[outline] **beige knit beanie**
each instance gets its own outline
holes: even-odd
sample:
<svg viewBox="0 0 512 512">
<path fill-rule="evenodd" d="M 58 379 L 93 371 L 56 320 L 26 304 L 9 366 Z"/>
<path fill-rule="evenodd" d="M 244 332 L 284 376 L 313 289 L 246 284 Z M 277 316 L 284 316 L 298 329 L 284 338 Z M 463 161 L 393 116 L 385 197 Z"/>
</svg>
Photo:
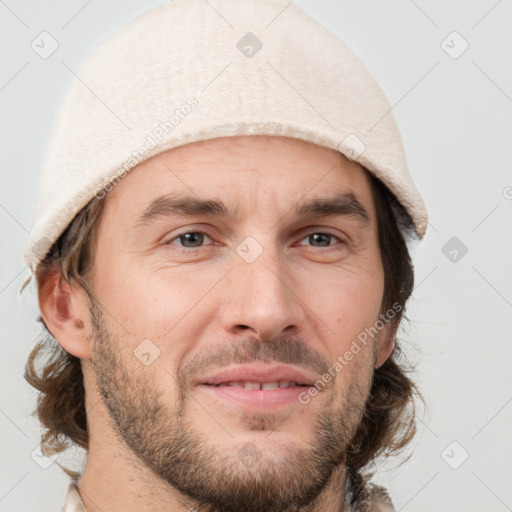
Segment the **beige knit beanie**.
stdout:
<svg viewBox="0 0 512 512">
<path fill-rule="evenodd" d="M 408 213 L 417 237 L 422 239 L 427 225 L 427 215 L 424 204 L 410 177 L 400 135 L 384 93 L 362 63 L 340 40 L 297 7 L 286 0 L 173 0 L 137 17 L 99 45 L 77 71 L 58 114 L 46 153 L 33 218 L 33 224 L 24 255 L 32 273 L 79 210 L 95 196 L 102 197 L 112 181 L 121 179 L 136 165 L 161 152 L 187 143 L 225 136 L 266 134 L 293 137 L 337 150 L 359 163 L 383 181 Z"/>
</svg>

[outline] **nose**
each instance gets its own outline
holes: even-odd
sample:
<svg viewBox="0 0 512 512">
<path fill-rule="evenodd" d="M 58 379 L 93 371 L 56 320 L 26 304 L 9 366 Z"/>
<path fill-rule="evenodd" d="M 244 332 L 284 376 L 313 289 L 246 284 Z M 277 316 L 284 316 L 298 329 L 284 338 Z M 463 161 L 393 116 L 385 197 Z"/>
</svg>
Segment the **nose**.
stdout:
<svg viewBox="0 0 512 512">
<path fill-rule="evenodd" d="M 250 264 L 235 252 L 233 260 L 234 267 L 226 277 L 222 293 L 224 300 L 220 313 L 222 328 L 231 335 L 253 335 L 262 340 L 270 340 L 283 335 L 296 335 L 304 317 L 303 305 L 300 296 L 300 290 L 295 289 L 290 271 L 279 257 L 275 250 L 265 248 L 260 256 Z"/>
</svg>

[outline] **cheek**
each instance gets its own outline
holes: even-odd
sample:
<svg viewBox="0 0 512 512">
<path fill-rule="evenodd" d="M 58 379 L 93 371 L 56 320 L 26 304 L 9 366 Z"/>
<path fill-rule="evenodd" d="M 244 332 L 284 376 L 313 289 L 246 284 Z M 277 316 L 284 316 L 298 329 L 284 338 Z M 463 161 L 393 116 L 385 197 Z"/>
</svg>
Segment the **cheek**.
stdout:
<svg viewBox="0 0 512 512">
<path fill-rule="evenodd" d="M 350 348 L 352 341 L 367 329 L 374 325 L 379 316 L 383 292 L 383 274 L 379 261 L 356 268 L 339 268 L 335 271 L 331 271 L 309 276 L 307 283 L 315 283 L 305 287 L 303 293 L 307 299 L 306 303 L 311 305 L 313 310 L 325 323 L 329 328 L 326 332 L 328 336 L 329 352 L 333 360 Z"/>
<path fill-rule="evenodd" d="M 121 257 L 116 259 L 115 265 L 99 267 L 104 269 L 97 277 L 97 285 L 95 291 L 111 323 L 115 325 L 130 356 L 148 353 L 152 368 L 156 371 L 162 370 L 164 380 L 169 381 L 169 374 L 175 375 L 184 356 L 195 344 L 200 334 L 198 330 L 206 318 L 201 315 L 202 299 L 215 282 L 202 276 L 195 276 L 189 272 L 169 272 L 169 269 L 129 264 Z"/>
<path fill-rule="evenodd" d="M 161 311 L 171 302 L 162 296 L 164 287 L 154 280 L 150 280 L 140 268 L 134 268 L 126 263 L 122 256 L 112 252 L 117 257 L 109 259 L 98 253 L 94 277 L 94 292 L 110 322 L 114 322 L 123 336 L 130 345 L 136 345 L 146 338 L 153 339 L 160 335 L 162 328 L 158 326 L 157 318 L 161 318 Z"/>
</svg>

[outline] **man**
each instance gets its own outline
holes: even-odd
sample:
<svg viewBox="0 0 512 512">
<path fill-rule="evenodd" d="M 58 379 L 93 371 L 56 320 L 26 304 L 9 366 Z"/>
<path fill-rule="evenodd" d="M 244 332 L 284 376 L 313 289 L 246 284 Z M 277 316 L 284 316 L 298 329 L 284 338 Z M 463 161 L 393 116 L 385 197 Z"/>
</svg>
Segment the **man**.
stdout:
<svg viewBox="0 0 512 512">
<path fill-rule="evenodd" d="M 395 510 L 386 490 L 369 482 L 368 466 L 381 454 L 391 454 L 406 446 L 414 434 L 414 386 L 397 360 L 399 349 L 395 335 L 413 284 L 412 267 L 404 238 L 424 236 L 427 214 L 408 172 L 400 137 L 383 93 L 364 67 L 341 42 L 296 7 L 276 0 L 255 1 L 221 0 L 214 5 L 198 0 L 175 0 L 137 18 L 97 48 L 77 74 L 61 110 L 47 153 L 32 229 L 25 256 L 36 277 L 41 317 L 48 335 L 31 353 L 25 376 L 41 393 L 37 411 L 44 428 L 43 451 L 59 453 L 71 442 L 88 450 L 85 471 L 72 479 L 63 511 L 308 511 Z"/>
</svg>

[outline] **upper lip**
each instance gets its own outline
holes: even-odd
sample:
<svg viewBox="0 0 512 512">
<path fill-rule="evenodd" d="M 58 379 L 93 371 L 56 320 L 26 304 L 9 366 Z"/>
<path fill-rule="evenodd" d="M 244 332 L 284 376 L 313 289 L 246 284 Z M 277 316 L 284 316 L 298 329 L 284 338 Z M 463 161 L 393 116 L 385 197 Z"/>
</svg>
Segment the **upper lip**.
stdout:
<svg viewBox="0 0 512 512">
<path fill-rule="evenodd" d="M 312 385 L 317 378 L 305 370 L 297 368 L 292 366 L 281 364 L 271 366 L 258 364 L 249 364 L 245 365 L 238 365 L 233 367 L 229 367 L 201 378 L 199 384 L 208 384 L 215 385 L 234 381 L 255 382 L 263 383 L 281 381 L 289 381 L 304 385 Z"/>
</svg>

